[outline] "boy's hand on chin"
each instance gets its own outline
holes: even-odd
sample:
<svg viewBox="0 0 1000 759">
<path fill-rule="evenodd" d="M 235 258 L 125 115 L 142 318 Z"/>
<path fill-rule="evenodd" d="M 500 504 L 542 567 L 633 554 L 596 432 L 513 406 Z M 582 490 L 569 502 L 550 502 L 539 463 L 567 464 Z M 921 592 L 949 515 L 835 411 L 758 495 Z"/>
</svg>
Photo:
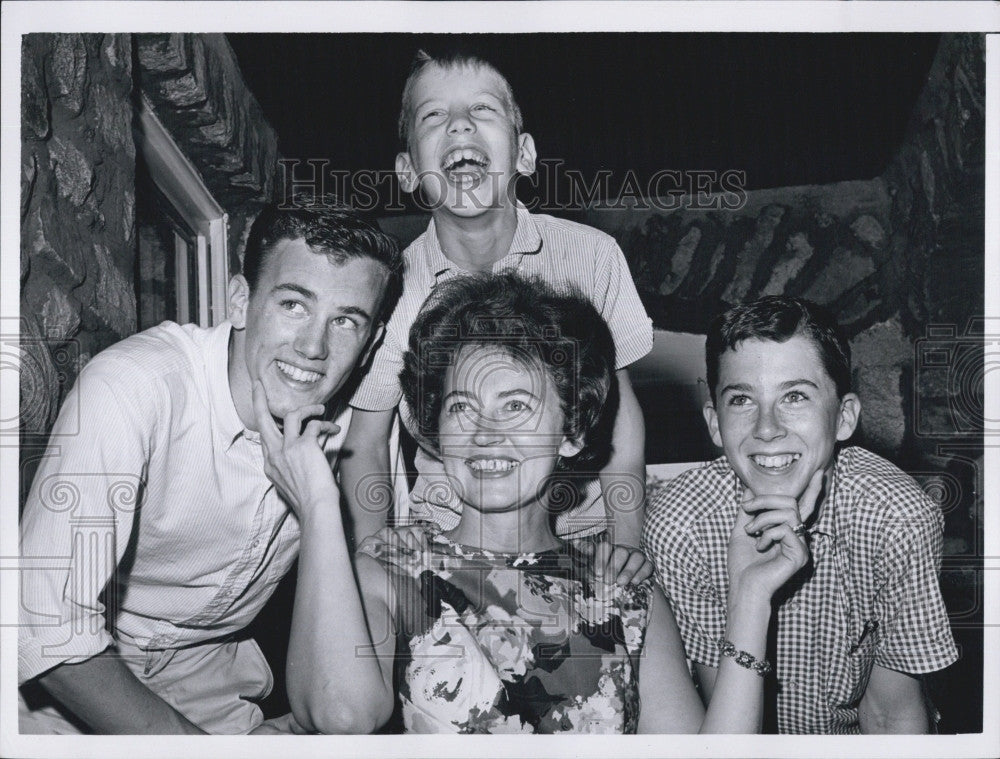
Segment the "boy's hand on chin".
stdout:
<svg viewBox="0 0 1000 759">
<path fill-rule="evenodd" d="M 818 470 L 812 477 L 804 493 L 797 499 L 787 496 L 766 495 L 758 496 L 747 487 L 729 542 L 728 561 L 731 599 L 745 592 L 765 592 L 769 598 L 808 561 L 809 555 L 803 524 L 814 512 L 824 481 L 824 471 Z"/>
</svg>

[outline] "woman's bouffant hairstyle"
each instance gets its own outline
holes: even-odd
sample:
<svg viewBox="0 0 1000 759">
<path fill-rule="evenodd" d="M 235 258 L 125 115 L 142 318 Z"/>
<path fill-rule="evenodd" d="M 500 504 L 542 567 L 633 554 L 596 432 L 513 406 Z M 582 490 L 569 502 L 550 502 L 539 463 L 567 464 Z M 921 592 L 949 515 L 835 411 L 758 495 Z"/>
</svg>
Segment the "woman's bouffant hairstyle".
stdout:
<svg viewBox="0 0 1000 759">
<path fill-rule="evenodd" d="M 558 291 L 539 279 L 511 273 L 470 275 L 453 279 L 440 284 L 425 303 L 411 329 L 400 378 L 406 402 L 411 409 L 419 436 L 436 451 L 440 449 L 439 424 L 446 373 L 463 347 L 486 347 L 500 349 L 521 365 L 541 367 L 553 381 L 565 419 L 563 434 L 583 447 L 579 455 L 557 462 L 557 469 L 598 470 L 611 452 L 611 434 L 617 407 L 614 342 L 607 324 L 589 301 L 575 291 Z"/>
<path fill-rule="evenodd" d="M 833 381 L 839 399 L 851 391 L 851 355 L 849 345 L 833 315 L 825 308 L 804 299 L 785 296 L 766 296 L 746 304 L 737 305 L 717 317 L 709 328 L 706 343 L 707 381 L 713 404 L 716 400 L 720 356 L 727 350 L 735 350 L 745 340 L 766 340 L 784 343 L 796 335 L 801 335 L 812 341 L 827 373 Z"/>
</svg>

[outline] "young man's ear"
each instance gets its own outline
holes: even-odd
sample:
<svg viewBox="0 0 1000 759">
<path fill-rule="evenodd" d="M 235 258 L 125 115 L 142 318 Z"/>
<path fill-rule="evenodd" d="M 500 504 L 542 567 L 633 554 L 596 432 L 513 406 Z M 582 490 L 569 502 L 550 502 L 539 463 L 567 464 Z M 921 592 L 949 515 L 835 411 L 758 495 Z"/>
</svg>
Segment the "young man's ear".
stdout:
<svg viewBox="0 0 1000 759">
<path fill-rule="evenodd" d="M 859 397 L 853 393 L 848 393 L 841 399 L 838 415 L 837 433 L 836 439 L 842 442 L 848 440 L 853 434 L 857 426 L 860 417 L 861 409 L 861 403 Z"/>
<path fill-rule="evenodd" d="M 703 406 L 703 414 L 709 433 L 714 444 L 721 448 L 723 444 L 719 428 L 718 416 L 713 403 L 709 401 Z"/>
<path fill-rule="evenodd" d="M 228 317 L 235 329 L 244 329 L 246 322 L 246 315 L 249 298 L 249 284 L 243 275 L 238 274 L 231 277 L 228 287 L 229 310 Z"/>
<path fill-rule="evenodd" d="M 395 161 L 395 172 L 400 185 L 403 190 L 408 193 L 414 192 L 418 185 L 418 176 L 408 150 L 397 154 Z"/>
<path fill-rule="evenodd" d="M 532 136 L 528 133 L 522 133 L 517 137 L 518 147 L 516 166 L 518 173 L 527 176 L 534 173 L 536 165 L 537 154 Z"/>
</svg>

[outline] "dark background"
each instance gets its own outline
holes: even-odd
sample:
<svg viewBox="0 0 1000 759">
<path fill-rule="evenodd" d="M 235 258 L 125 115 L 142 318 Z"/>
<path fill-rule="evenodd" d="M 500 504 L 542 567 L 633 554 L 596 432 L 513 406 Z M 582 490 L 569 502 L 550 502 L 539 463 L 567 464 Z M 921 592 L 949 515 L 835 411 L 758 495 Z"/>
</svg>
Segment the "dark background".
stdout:
<svg viewBox="0 0 1000 759">
<path fill-rule="evenodd" d="M 539 33 L 511 35 L 309 34 L 228 34 L 246 80 L 279 136 L 279 151 L 285 158 L 324 159 L 339 170 L 391 169 L 399 146 L 396 129 L 401 91 L 416 50 L 471 49 L 495 63 L 510 81 L 541 159 L 559 159 L 588 176 L 606 168 L 619 177 L 632 170 L 642 182 L 658 169 L 745 170 L 748 190 L 871 178 L 881 174 L 900 142 L 938 45 L 938 34 L 822 34 Z M 530 200 L 531 188 L 523 188 L 522 199 Z"/>
</svg>

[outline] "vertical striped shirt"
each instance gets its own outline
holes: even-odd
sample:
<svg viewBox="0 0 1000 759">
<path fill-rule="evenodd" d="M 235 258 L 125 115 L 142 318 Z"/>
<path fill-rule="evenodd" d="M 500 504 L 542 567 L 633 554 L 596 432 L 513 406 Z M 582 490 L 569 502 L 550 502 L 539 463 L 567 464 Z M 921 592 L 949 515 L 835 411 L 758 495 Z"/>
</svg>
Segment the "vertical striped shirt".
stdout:
<svg viewBox="0 0 1000 759">
<path fill-rule="evenodd" d="M 944 518 L 912 478 L 882 458 L 859 447 L 847 447 L 837 455 L 830 490 L 808 532 L 812 562 L 778 593 L 775 666 L 778 730 L 783 733 L 833 734 L 859 732 L 858 707 L 874 665 L 915 675 L 937 671 L 958 658 L 938 584 Z M 676 617 L 689 658 L 703 665 L 718 667 L 717 639 L 725 635 L 728 580 L 726 561 L 728 540 L 742 499 L 743 486 L 724 456 L 667 483 L 649 499 L 643 542 Z"/>
<path fill-rule="evenodd" d="M 62 408 L 28 498 L 21 522 L 21 601 L 19 643 L 19 683 L 61 664 L 84 661 L 112 644 L 112 634 L 142 649 L 169 649 L 219 638 L 242 629 L 256 616 L 298 553 L 299 523 L 264 474 L 260 436 L 242 426 L 229 390 L 228 369 L 229 322 L 209 330 L 166 322 L 104 350 L 86 365 Z"/>
</svg>

